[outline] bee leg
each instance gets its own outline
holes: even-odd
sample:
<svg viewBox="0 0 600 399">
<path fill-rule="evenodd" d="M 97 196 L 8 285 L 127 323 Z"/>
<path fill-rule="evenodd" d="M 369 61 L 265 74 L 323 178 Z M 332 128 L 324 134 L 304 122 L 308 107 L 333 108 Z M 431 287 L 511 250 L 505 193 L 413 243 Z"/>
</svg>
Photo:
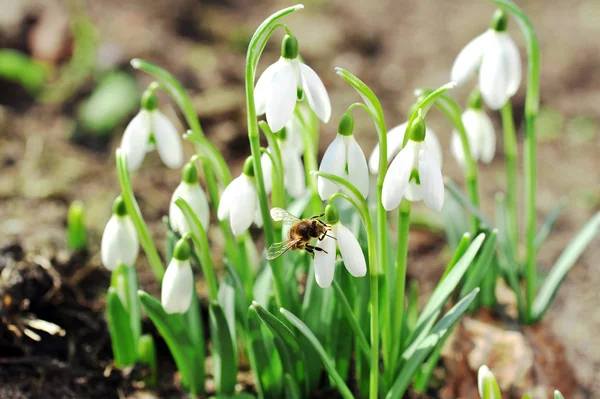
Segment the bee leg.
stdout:
<svg viewBox="0 0 600 399">
<path fill-rule="evenodd" d="M 310 219 L 317 219 L 321 218 L 326 214 L 324 213 L 323 213 L 319 215 L 312 216 Z"/>
<path fill-rule="evenodd" d="M 314 251 L 317 251 L 324 252 L 326 255 L 328 252 L 322 248 L 310 245 L 306 245 L 306 250 L 313 254 L 313 258 L 314 256 Z"/>
</svg>

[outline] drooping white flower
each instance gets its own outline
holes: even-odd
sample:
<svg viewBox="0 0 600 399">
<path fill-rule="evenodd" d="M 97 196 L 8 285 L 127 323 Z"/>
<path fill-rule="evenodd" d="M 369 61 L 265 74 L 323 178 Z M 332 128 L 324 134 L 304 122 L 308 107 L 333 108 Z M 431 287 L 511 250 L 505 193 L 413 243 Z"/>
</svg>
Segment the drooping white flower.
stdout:
<svg viewBox="0 0 600 399">
<path fill-rule="evenodd" d="M 222 194 L 217 212 L 217 216 L 220 221 L 229 220 L 232 231 L 236 237 L 247 230 L 253 222 L 258 226 L 262 226 L 262 216 L 260 210 L 260 205 L 254 181 L 254 173 L 252 163 L 252 158 L 248 158 L 245 162 L 244 167 L 244 171 L 227 186 Z"/>
<path fill-rule="evenodd" d="M 498 10 L 494 16 L 491 28 L 468 43 L 459 53 L 453 65 L 450 78 L 460 86 L 470 79 L 477 70 L 479 70 L 479 85 L 483 99 L 491 109 L 497 110 L 503 107 L 506 103 L 517 91 L 521 81 L 521 62 L 518 49 L 513 40 L 506 31 L 507 20 L 503 10 Z"/>
<path fill-rule="evenodd" d="M 123 135 L 120 147 L 127 157 L 129 171 L 134 171 L 141 165 L 146 153 L 156 148 L 163 163 L 170 168 L 178 168 L 182 166 L 183 162 L 183 150 L 181 138 L 176 128 L 171 122 L 157 107 L 157 100 L 153 90 L 147 90 L 142 99 L 142 108 L 127 126 Z"/>
<path fill-rule="evenodd" d="M 387 136 L 387 162 L 389 163 L 399 152 L 401 150 L 405 135 L 408 122 L 404 122 L 388 131 Z M 443 155 L 441 145 L 434 131 L 427 127 L 427 133 L 425 137 L 425 145 L 429 148 L 440 165 L 442 165 Z M 379 168 L 379 161 L 380 151 L 379 144 L 377 144 L 370 156 L 368 163 L 370 172 L 374 175 L 378 174 Z"/>
<path fill-rule="evenodd" d="M 440 166 L 433 152 L 429 149 L 424 141 L 426 130 L 424 120 L 419 116 L 410 128 L 410 138 L 407 144 L 393 160 L 385 176 L 382 191 L 382 204 L 386 210 L 390 211 L 398 207 L 403 197 L 410 201 L 423 200 L 428 207 L 440 213 L 444 199 L 444 186 Z"/>
<path fill-rule="evenodd" d="M 496 141 L 494 128 L 490 119 L 482 108 L 468 108 L 462 115 L 462 121 L 466 131 L 469 143 L 469 148 L 472 156 L 475 161 L 480 160 L 485 163 L 490 163 L 494 157 L 496 146 Z M 452 134 L 451 141 L 451 150 L 454 157 L 461 166 L 464 166 L 465 158 L 463 147 L 459 132 L 455 129 Z"/>
<path fill-rule="evenodd" d="M 189 258 L 190 254 L 190 249 L 184 237 L 176 244 L 172 258 L 165 272 L 162 283 L 161 290 L 161 303 L 166 313 L 184 313 L 189 309 L 195 289 L 193 274 Z"/>
<path fill-rule="evenodd" d="M 309 67 L 298 60 L 298 41 L 293 35 L 286 35 L 283 40 L 280 59 L 265 70 L 258 80 L 255 90 L 255 102 L 257 115 L 266 114 L 267 122 L 274 133 L 283 128 L 293 115 L 298 97 L 298 91 L 301 90 L 315 114 L 325 123 L 329 120 L 331 113 L 331 104 L 326 89 L 317 74 Z"/>
<path fill-rule="evenodd" d="M 358 241 L 351 231 L 340 222 L 337 213 L 337 209 L 331 204 L 326 207 L 326 220 L 331 225 L 331 229 L 323 239 L 317 243 L 317 247 L 323 250 L 314 250 L 314 256 L 315 278 L 318 285 L 322 288 L 326 288 L 330 286 L 334 276 L 336 256 L 336 246 L 339 247 L 340 253 L 344 264 L 349 273 L 355 277 L 363 277 L 366 273 L 366 263 L 364 255 Z"/>
<path fill-rule="evenodd" d="M 353 120 L 351 114 L 344 114 L 340 120 L 338 128 L 338 134 L 326 150 L 320 165 L 319 171 L 335 175 L 343 178 L 347 180 L 355 186 L 365 198 L 368 196 L 369 186 L 369 172 L 365 155 L 352 134 L 353 128 Z M 323 177 L 318 177 L 318 191 L 322 200 L 327 200 L 340 189 L 338 185 Z"/>
<path fill-rule="evenodd" d="M 285 127 L 277 133 L 277 137 L 282 160 L 284 177 L 284 187 L 293 198 L 300 198 L 306 191 L 306 180 L 303 162 L 301 158 L 304 150 L 304 146 L 296 117 L 292 117 Z M 261 159 L 265 188 L 267 194 L 271 192 L 272 188 L 272 175 L 273 165 L 269 155 L 263 154 Z M 271 147 L 266 150 L 272 154 Z"/>
<path fill-rule="evenodd" d="M 478 389 L 480 398 L 485 399 L 501 399 L 499 388 L 496 380 L 494 375 L 486 365 L 484 365 L 479 368 L 478 373 Z M 484 396 L 485 387 L 486 383 L 488 384 L 492 383 L 492 389 L 489 391 L 490 395 Z"/>
<path fill-rule="evenodd" d="M 185 217 L 175 202 L 178 198 L 184 199 L 190 206 L 193 211 L 198 218 L 204 229 L 207 230 L 210 223 L 210 214 L 208 202 L 206 195 L 202 188 L 198 182 L 198 172 L 196 166 L 191 162 L 184 167 L 182 174 L 182 179 L 179 185 L 173 193 L 169 207 L 169 221 L 172 229 L 182 235 L 186 233 L 190 232 L 190 228 Z"/>
<path fill-rule="evenodd" d="M 139 242 L 136 230 L 132 221 L 126 210 L 124 201 L 120 195 L 115 201 L 113 205 L 113 213 L 106 226 L 102 237 L 101 246 L 101 256 L 103 265 L 109 270 L 114 270 L 120 263 L 130 267 L 134 266 L 139 249 Z"/>
</svg>

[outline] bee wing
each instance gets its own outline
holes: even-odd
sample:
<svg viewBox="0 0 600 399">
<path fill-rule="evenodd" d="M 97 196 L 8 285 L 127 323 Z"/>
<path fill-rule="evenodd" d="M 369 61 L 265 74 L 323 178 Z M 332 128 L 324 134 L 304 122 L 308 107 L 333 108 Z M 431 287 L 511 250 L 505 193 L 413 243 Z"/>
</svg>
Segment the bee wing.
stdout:
<svg viewBox="0 0 600 399">
<path fill-rule="evenodd" d="M 290 249 L 296 242 L 296 240 L 290 240 L 288 241 L 278 242 L 271 245 L 268 250 L 267 254 L 267 258 L 268 260 L 272 260 L 282 255 Z"/>
<path fill-rule="evenodd" d="M 271 209 L 270 214 L 273 220 L 276 221 L 282 221 L 285 223 L 294 223 L 299 221 L 300 219 L 281 208 L 276 207 Z"/>
</svg>

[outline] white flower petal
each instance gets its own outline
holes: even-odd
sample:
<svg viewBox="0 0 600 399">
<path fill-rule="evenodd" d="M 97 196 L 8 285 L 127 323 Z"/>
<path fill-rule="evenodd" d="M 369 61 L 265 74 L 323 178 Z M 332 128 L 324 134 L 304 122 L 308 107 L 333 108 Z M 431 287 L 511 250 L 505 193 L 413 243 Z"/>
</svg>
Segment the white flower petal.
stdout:
<svg viewBox="0 0 600 399">
<path fill-rule="evenodd" d="M 158 110 L 154 110 L 151 112 L 152 130 L 156 143 L 157 150 L 161 159 L 166 166 L 170 168 L 180 168 L 183 164 L 183 154 L 182 139 L 174 125 L 171 122 L 163 113 Z"/>
<path fill-rule="evenodd" d="M 270 128 L 274 132 L 281 130 L 292 117 L 296 103 L 297 95 L 297 78 L 291 61 L 281 58 L 275 65 L 266 97 L 266 118 Z"/>
<path fill-rule="evenodd" d="M 406 199 L 412 202 L 420 201 L 423 199 L 422 188 L 421 186 L 417 184 L 415 178 L 408 183 L 408 184 L 405 191 L 404 196 Z"/>
<path fill-rule="evenodd" d="M 333 279 L 335 269 L 336 249 L 336 241 L 332 238 L 326 237 L 317 245 L 327 252 L 319 251 L 315 251 L 314 256 L 315 279 L 318 285 L 322 288 L 326 288 L 330 286 Z"/>
<path fill-rule="evenodd" d="M 302 77 L 303 89 L 309 103 L 312 109 L 319 118 L 326 123 L 329 121 L 331 114 L 331 103 L 328 94 L 324 85 L 316 73 L 308 66 L 300 62 L 300 69 Z"/>
<path fill-rule="evenodd" d="M 272 176 L 273 164 L 269 155 L 263 153 L 261 156 L 261 168 L 262 166 L 264 185 L 266 194 L 270 194 L 272 190 L 272 182 L 273 174 Z M 269 149 L 266 151 L 270 151 Z"/>
<path fill-rule="evenodd" d="M 479 114 L 480 111 L 469 108 L 462 114 L 461 118 L 466 131 L 469 144 L 469 148 L 472 156 L 475 161 L 480 160 L 481 148 L 481 143 L 479 139 L 481 128 L 481 122 Z"/>
<path fill-rule="evenodd" d="M 508 67 L 508 78 L 507 93 L 509 97 L 512 97 L 517 91 L 521 82 L 522 75 L 520 54 L 516 45 L 510 36 L 507 32 L 498 33 L 499 44 L 506 59 Z"/>
<path fill-rule="evenodd" d="M 304 167 L 300 155 L 292 148 L 282 147 L 282 155 L 283 159 L 282 161 L 284 169 L 284 181 L 285 187 L 292 198 L 300 198 L 306 191 L 306 181 Z"/>
<path fill-rule="evenodd" d="M 390 211 L 398 207 L 405 193 L 412 168 L 414 157 L 414 143 L 410 140 L 392 162 L 386 173 L 382 189 L 382 204 L 387 211 Z"/>
<path fill-rule="evenodd" d="M 426 135 L 424 141 L 430 152 L 431 151 L 435 158 L 438 162 L 441 167 L 443 159 L 443 151 L 440 143 L 436 133 L 427 126 L 426 129 Z"/>
<path fill-rule="evenodd" d="M 234 198 L 230 206 L 230 226 L 235 236 L 238 236 L 247 230 L 251 225 L 256 217 L 257 201 L 257 197 L 256 190 L 252 181 L 249 177 L 243 174 L 237 179 L 238 183 L 235 187 Z"/>
<path fill-rule="evenodd" d="M 339 176 L 343 176 L 345 173 L 346 153 L 343 138 L 339 133 L 329 146 L 325 152 L 320 165 L 319 171 Z M 322 200 L 327 200 L 334 194 L 339 191 L 338 185 L 324 178 L 320 177 L 318 179 L 318 191 Z"/>
<path fill-rule="evenodd" d="M 489 35 L 489 30 L 488 30 L 471 41 L 460 51 L 453 65 L 451 73 L 451 80 L 456 82 L 460 86 L 467 82 L 473 75 L 475 73 L 481 62 L 484 50 L 487 46 L 486 40 Z"/>
<path fill-rule="evenodd" d="M 268 96 L 269 91 L 271 88 L 271 83 L 273 74 L 277 68 L 277 62 L 268 67 L 259 78 L 255 87 L 254 93 L 256 112 L 257 116 L 263 115 L 266 111 L 266 104 Z"/>
<path fill-rule="evenodd" d="M 134 266 L 137 256 L 139 248 L 139 242 L 135 228 L 129 216 L 121 216 L 113 215 L 109 220 L 103 233 L 101 244 L 101 256 L 103 265 L 109 270 L 113 270 L 121 263 L 127 266 Z"/>
<path fill-rule="evenodd" d="M 189 260 L 183 261 L 173 258 L 169 264 L 163 278 L 161 290 L 161 303 L 166 313 L 185 313 L 190 307 L 194 290 L 194 281 L 191 266 Z"/>
<path fill-rule="evenodd" d="M 366 275 L 366 262 L 361 248 L 356 238 L 349 229 L 348 229 L 339 221 L 334 227 L 338 241 L 338 244 L 344 264 L 349 273 L 355 277 L 361 277 Z"/>
<path fill-rule="evenodd" d="M 482 109 L 479 114 L 479 118 L 480 120 L 479 124 L 480 128 L 479 137 L 479 143 L 480 157 L 481 161 L 485 163 L 489 163 L 492 161 L 495 154 L 496 146 L 496 140 L 494 128 L 493 123 L 485 112 Z"/>
<path fill-rule="evenodd" d="M 188 223 L 180 209 L 175 203 L 176 199 L 181 197 L 188 203 L 195 214 L 198 218 L 204 229 L 207 230 L 210 223 L 210 215 L 208 201 L 204 192 L 199 184 L 190 184 L 183 182 L 181 182 L 172 195 L 171 202 L 169 208 L 169 220 L 174 231 L 178 232 L 182 235 L 190 231 Z"/>
<path fill-rule="evenodd" d="M 443 179 L 440 167 L 435 159 L 433 154 L 425 147 L 420 153 L 419 168 L 418 166 L 419 172 L 421 192 L 423 200 L 428 207 L 435 211 L 440 212 L 442 208 L 444 200 L 444 188 Z"/>
<path fill-rule="evenodd" d="M 462 142 L 458 131 L 453 130 L 451 137 L 450 149 L 452 154 L 460 166 L 464 168 L 465 162 L 465 155 L 463 149 Z"/>
<path fill-rule="evenodd" d="M 302 124 L 298 117 L 295 114 L 286 125 L 286 144 L 295 149 L 296 152 L 300 155 L 302 155 L 304 151 L 304 144 L 303 135 L 308 133 L 304 131 L 303 125 Z M 305 107 L 300 107 L 301 110 Z"/>
<path fill-rule="evenodd" d="M 122 138 L 120 148 L 126 156 L 129 171 L 137 170 L 141 164 L 147 151 L 147 146 L 151 131 L 151 124 L 149 111 L 141 110 L 130 122 L 126 128 Z"/>
<path fill-rule="evenodd" d="M 256 208 L 253 222 L 259 228 L 263 226 L 263 220 L 260 206 L 258 196 L 256 196 Z"/>
<path fill-rule="evenodd" d="M 348 179 L 361 193 L 365 198 L 368 196 L 369 186 L 369 171 L 364 153 L 353 136 L 346 137 L 347 146 Z"/>
<path fill-rule="evenodd" d="M 217 218 L 221 221 L 226 220 L 230 218 L 230 212 L 231 208 L 238 200 L 237 195 L 238 187 L 242 174 L 236 178 L 232 180 L 228 186 L 225 189 L 221 195 L 217 212 Z"/>
<path fill-rule="evenodd" d="M 479 83 L 482 97 L 490 109 L 496 110 L 501 109 L 510 97 L 508 93 L 509 77 L 509 67 L 508 60 L 500 44 L 501 40 L 498 36 L 498 32 L 494 32 L 490 36 L 487 42 L 487 46 L 481 64 L 479 75 Z"/>
<path fill-rule="evenodd" d="M 387 140 L 387 162 L 389 163 L 398 153 L 401 150 L 408 122 L 405 122 L 389 130 L 386 136 Z M 377 145 L 371 154 L 368 161 L 370 172 L 375 175 L 379 170 L 379 158 L 380 152 L 379 143 Z"/>
</svg>

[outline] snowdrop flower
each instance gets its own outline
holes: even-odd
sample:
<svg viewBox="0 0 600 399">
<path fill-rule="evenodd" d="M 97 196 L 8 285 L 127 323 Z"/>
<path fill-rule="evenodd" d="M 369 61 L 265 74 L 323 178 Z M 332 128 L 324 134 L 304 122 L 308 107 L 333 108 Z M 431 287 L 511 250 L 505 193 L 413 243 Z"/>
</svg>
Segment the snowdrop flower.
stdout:
<svg viewBox="0 0 600 399">
<path fill-rule="evenodd" d="M 478 373 L 478 389 L 480 398 L 485 399 L 502 399 L 498 385 L 496 380 L 493 374 L 487 366 L 485 364 L 479 368 Z M 489 395 L 484 395 L 485 392 Z M 486 391 L 486 385 L 488 388 Z"/>
<path fill-rule="evenodd" d="M 326 222 L 331 226 L 331 230 L 327 234 L 317 245 L 322 251 L 318 250 L 314 252 L 314 258 L 315 278 L 318 285 L 322 288 L 326 288 L 330 286 L 334 276 L 336 256 L 336 246 L 339 247 L 340 253 L 345 266 L 349 273 L 355 277 L 362 277 L 366 275 L 366 263 L 364 255 L 358 241 L 351 231 L 340 222 L 337 209 L 332 203 L 326 206 L 325 215 Z"/>
<path fill-rule="evenodd" d="M 494 157 L 496 146 L 496 141 L 494 128 L 490 119 L 484 111 L 482 105 L 481 97 L 477 89 L 472 95 L 467 108 L 462 115 L 462 121 L 467 134 L 471 155 L 475 161 L 480 160 L 485 163 L 490 163 Z M 465 165 L 465 157 L 459 131 L 453 130 L 451 141 L 451 150 L 454 157 L 461 166 Z"/>
<path fill-rule="evenodd" d="M 322 121 L 328 123 L 331 113 L 331 104 L 326 89 L 317 74 L 309 67 L 298 60 L 298 43 L 295 37 L 288 34 L 283 39 L 280 59 L 265 70 L 258 80 L 255 90 L 255 102 L 257 115 L 266 114 L 267 122 L 274 133 L 281 130 L 292 117 L 299 94 L 305 95 L 311 108 Z"/>
<path fill-rule="evenodd" d="M 395 127 L 388 131 L 387 136 L 387 161 L 388 163 L 398 154 L 402 147 L 408 122 L 405 122 L 400 125 Z M 436 134 L 426 126 L 427 133 L 425 139 L 425 145 L 431 150 L 439 164 L 442 165 L 442 149 Z M 379 143 L 377 145 L 371 154 L 368 163 L 370 172 L 374 175 L 378 174 L 379 168 L 379 160 L 380 152 Z"/>
<path fill-rule="evenodd" d="M 487 105 L 494 110 L 500 109 L 517 91 L 521 81 L 521 64 L 519 52 L 513 40 L 506 31 L 507 21 L 506 16 L 502 10 L 498 10 L 494 16 L 491 27 L 485 32 L 474 39 L 465 46 L 458 55 L 453 65 L 451 73 L 451 79 L 461 85 L 471 78 L 479 68 L 479 84 L 483 98 Z"/>
<path fill-rule="evenodd" d="M 175 202 L 178 198 L 184 199 L 190 206 L 198 218 L 204 229 L 208 229 L 210 221 L 209 205 L 205 194 L 198 182 L 198 172 L 196 167 L 193 162 L 189 162 L 183 169 L 181 182 L 173 193 L 169 207 L 169 219 L 172 229 L 182 235 L 186 233 L 190 232 L 190 228 L 183 214 Z"/>
<path fill-rule="evenodd" d="M 191 252 L 186 236 L 178 241 L 174 249 L 173 256 L 167 268 L 163 278 L 161 289 L 161 303 L 166 313 L 185 313 L 190 306 L 195 288 L 193 274 L 189 258 Z"/>
<path fill-rule="evenodd" d="M 235 236 L 238 236 L 247 230 L 253 222 L 258 226 L 262 226 L 262 216 L 260 212 L 260 205 L 255 185 L 252 158 L 248 157 L 244 164 L 243 172 L 227 186 L 222 194 L 217 213 L 217 216 L 220 221 L 229 220 L 231 228 Z"/>
<path fill-rule="evenodd" d="M 146 153 L 156 148 L 163 163 L 170 168 L 180 168 L 183 163 L 183 150 L 181 138 L 176 128 L 164 114 L 157 107 L 159 103 L 152 87 L 147 89 L 142 98 L 142 107 L 138 114 L 133 118 L 126 128 L 121 143 L 121 148 L 127 157 L 129 171 L 133 171 L 139 168 L 144 158 Z"/>
<path fill-rule="evenodd" d="M 427 206 L 440 213 L 444 199 L 444 186 L 440 167 L 433 152 L 424 141 L 426 134 L 425 122 L 419 115 L 409 129 L 410 138 L 407 144 L 399 153 L 392 162 L 385 176 L 382 191 L 382 204 L 386 210 L 390 211 L 398 207 L 403 197 L 411 201 L 423 200 Z"/>
<path fill-rule="evenodd" d="M 319 171 L 342 177 L 347 180 L 355 186 L 366 199 L 369 189 L 369 172 L 365 155 L 352 134 L 354 125 L 353 117 L 349 114 L 344 114 L 341 118 L 338 127 L 338 134 L 326 150 L 320 165 Z M 334 194 L 340 190 L 338 185 L 322 177 L 318 177 L 318 191 L 322 200 L 327 200 Z"/>
<path fill-rule="evenodd" d="M 131 219 L 127 212 L 123 198 L 119 195 L 115 200 L 113 206 L 113 213 L 106 226 L 102 237 L 101 246 L 101 256 L 103 265 L 109 270 L 113 270 L 121 264 L 133 267 L 139 250 L 139 242 L 135 228 Z"/>
<path fill-rule="evenodd" d="M 283 129 L 276 133 L 282 160 L 284 177 L 284 186 L 292 198 L 300 198 L 306 191 L 306 181 L 304 167 L 302 160 L 302 156 L 304 149 L 299 122 L 294 115 Z M 267 194 L 271 192 L 272 188 L 272 173 L 273 165 L 269 155 L 263 154 L 261 158 L 261 163 L 263 172 L 265 188 Z M 266 151 L 271 152 L 270 148 Z"/>
</svg>

